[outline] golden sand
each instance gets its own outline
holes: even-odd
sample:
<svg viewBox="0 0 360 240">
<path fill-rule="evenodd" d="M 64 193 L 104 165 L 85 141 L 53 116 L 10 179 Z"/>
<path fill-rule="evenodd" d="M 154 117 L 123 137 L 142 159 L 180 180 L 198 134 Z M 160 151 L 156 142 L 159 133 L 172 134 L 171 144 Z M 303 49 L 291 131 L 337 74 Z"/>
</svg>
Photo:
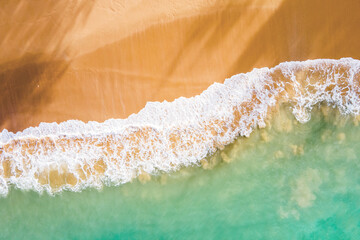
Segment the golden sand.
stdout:
<svg viewBox="0 0 360 240">
<path fill-rule="evenodd" d="M 63 121 L 72 119 L 104 121 L 109 118 L 124 118 L 144 107 L 147 101 L 172 100 L 181 96 L 189 97 L 200 93 L 214 82 L 220 82 L 236 73 L 247 72 L 256 67 L 272 67 L 283 61 L 321 58 L 360 57 L 360 14 L 360 2 L 356 0 L 339 1 L 307 0 L 240 0 L 236 1 L 194 0 L 168 1 L 164 0 L 130 1 L 125 0 L 109 1 L 102 0 L 88 1 L 39 1 L 16 0 L 0 2 L 0 128 L 16 131 L 44 122 Z"/>
</svg>

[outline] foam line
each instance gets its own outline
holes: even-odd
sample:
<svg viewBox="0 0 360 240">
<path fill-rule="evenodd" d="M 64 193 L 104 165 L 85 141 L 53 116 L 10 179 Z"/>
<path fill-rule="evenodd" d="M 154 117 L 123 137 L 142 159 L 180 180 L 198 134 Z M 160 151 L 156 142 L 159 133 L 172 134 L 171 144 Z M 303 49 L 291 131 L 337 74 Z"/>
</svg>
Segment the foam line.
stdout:
<svg viewBox="0 0 360 240">
<path fill-rule="evenodd" d="M 103 184 L 114 185 L 125 183 L 140 175 L 174 171 L 184 166 L 196 165 L 202 159 L 212 154 L 218 149 L 230 143 L 239 136 L 249 136 L 255 127 L 265 127 L 265 123 L 273 111 L 283 103 L 289 103 L 297 120 L 303 123 L 309 121 L 311 109 L 318 104 L 325 102 L 338 108 L 342 114 L 360 115 L 360 61 L 348 57 L 338 60 L 319 59 L 300 62 L 285 62 L 271 69 L 265 68 L 257 69 L 245 74 L 239 74 L 225 80 L 224 84 L 215 83 L 201 94 L 190 98 L 179 98 L 172 102 L 149 102 L 138 114 L 133 114 L 126 119 L 110 119 L 102 123 L 71 120 L 60 123 L 42 123 L 37 127 L 31 127 L 15 134 L 3 129 L 0 135 L 0 194 L 6 195 L 11 185 L 24 190 L 46 191 L 50 194 L 64 190 L 80 191 L 87 187 L 101 188 Z"/>
</svg>

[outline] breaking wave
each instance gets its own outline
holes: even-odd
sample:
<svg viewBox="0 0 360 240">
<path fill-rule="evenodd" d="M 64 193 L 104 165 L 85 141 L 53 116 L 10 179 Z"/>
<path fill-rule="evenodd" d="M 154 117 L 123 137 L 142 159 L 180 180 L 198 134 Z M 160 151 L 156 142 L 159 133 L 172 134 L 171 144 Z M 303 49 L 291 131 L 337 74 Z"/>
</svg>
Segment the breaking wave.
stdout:
<svg viewBox="0 0 360 240">
<path fill-rule="evenodd" d="M 42 123 L 37 127 L 31 127 L 15 134 L 4 130 L 0 133 L 0 194 L 7 195 L 11 185 L 24 190 L 46 191 L 50 194 L 64 190 L 80 191 L 87 187 L 100 188 L 104 185 L 117 185 L 128 182 L 137 177 L 147 178 L 156 173 L 174 171 L 184 166 L 198 165 L 200 161 L 233 141 L 239 136 L 249 136 L 255 127 L 265 127 L 271 116 L 278 111 L 279 106 L 284 103 L 290 104 L 294 115 L 299 122 L 308 122 L 312 108 L 322 103 L 337 107 L 342 114 L 360 115 L 360 61 L 348 57 L 338 60 L 319 59 L 300 62 L 285 62 L 271 69 L 267 68 L 255 69 L 250 73 L 236 75 L 226 80 L 223 84 L 215 83 L 201 94 L 191 98 L 179 98 L 172 102 L 150 102 L 139 113 L 131 115 L 126 119 L 111 119 L 102 123 L 71 120 L 60 123 Z"/>
</svg>

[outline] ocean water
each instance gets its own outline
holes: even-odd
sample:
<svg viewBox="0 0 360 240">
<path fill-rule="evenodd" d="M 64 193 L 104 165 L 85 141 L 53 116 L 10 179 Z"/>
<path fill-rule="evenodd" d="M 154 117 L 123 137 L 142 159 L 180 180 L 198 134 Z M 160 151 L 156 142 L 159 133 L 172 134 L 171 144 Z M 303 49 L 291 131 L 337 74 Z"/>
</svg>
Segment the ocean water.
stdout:
<svg viewBox="0 0 360 240">
<path fill-rule="evenodd" d="M 265 128 L 256 128 L 248 137 L 239 137 L 231 144 L 202 160 L 198 166 L 186 167 L 171 173 L 163 172 L 151 177 L 147 175 L 117 187 L 103 187 L 100 191 L 89 187 L 80 193 L 76 192 L 63 191 L 52 196 L 31 191 L 24 192 L 18 189 L 11 189 L 6 197 L 0 198 L 0 239 L 179 239 L 360 239 L 360 146 L 359 142 L 360 130 L 356 118 L 340 114 L 338 109 L 315 106 L 312 111 L 311 120 L 304 124 L 299 123 L 292 114 L 293 108 L 289 105 L 284 105 Z"/>
</svg>

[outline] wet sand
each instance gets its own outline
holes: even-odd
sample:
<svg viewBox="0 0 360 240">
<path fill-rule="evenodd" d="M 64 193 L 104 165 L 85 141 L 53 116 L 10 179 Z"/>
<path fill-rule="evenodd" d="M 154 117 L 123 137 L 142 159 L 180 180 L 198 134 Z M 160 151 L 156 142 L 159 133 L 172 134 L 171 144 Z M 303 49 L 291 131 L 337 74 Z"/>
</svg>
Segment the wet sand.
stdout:
<svg viewBox="0 0 360 240">
<path fill-rule="evenodd" d="M 341 2 L 332 0 L 324 2 L 319 0 L 295 1 L 290 0 L 278 1 L 263 0 L 257 1 L 207 1 L 203 0 L 170 2 L 162 0 L 143 1 L 49 1 L 34 3 L 20 0 L 0 3 L 1 36 L 0 43 L 0 128 L 16 131 L 45 122 L 59 122 L 72 119 L 103 121 L 110 118 L 123 118 L 142 109 L 148 101 L 172 100 L 181 96 L 189 97 L 200 93 L 214 82 L 223 82 L 225 78 L 241 72 L 247 72 L 256 67 L 272 67 L 283 61 L 311 59 L 351 57 L 360 59 L 360 14 L 360 2 L 356 0 Z"/>
</svg>

